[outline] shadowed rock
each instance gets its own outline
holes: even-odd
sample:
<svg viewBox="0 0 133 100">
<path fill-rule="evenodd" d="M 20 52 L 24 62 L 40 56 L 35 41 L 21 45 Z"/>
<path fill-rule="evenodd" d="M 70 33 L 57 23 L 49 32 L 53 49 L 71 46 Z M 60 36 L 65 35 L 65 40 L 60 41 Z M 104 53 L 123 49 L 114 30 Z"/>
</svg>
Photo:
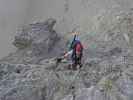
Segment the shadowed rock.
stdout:
<svg viewBox="0 0 133 100">
<path fill-rule="evenodd" d="M 14 40 L 13 44 L 18 50 L 14 53 L 9 56 L 4 58 L 4 61 L 9 61 L 13 63 L 38 63 L 42 60 L 44 59 L 53 57 L 58 56 L 64 51 L 65 41 L 64 43 L 63 37 L 60 36 L 60 34 L 56 33 L 57 32 L 53 29 L 56 22 L 56 20 L 51 18 L 50 18 L 44 22 L 39 22 L 27 25 L 26 25 L 19 30 L 16 35 Z"/>
</svg>

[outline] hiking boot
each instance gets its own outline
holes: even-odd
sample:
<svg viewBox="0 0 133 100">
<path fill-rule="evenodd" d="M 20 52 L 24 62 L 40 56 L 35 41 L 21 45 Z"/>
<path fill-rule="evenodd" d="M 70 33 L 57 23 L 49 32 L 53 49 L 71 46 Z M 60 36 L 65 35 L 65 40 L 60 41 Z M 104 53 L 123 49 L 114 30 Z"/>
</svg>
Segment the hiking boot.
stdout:
<svg viewBox="0 0 133 100">
<path fill-rule="evenodd" d="M 70 64 L 68 64 L 68 70 L 71 70 L 72 69 L 72 65 Z"/>
<path fill-rule="evenodd" d="M 79 64 L 79 69 L 83 68 L 82 67 L 82 64 Z"/>
<path fill-rule="evenodd" d="M 72 70 L 77 70 L 77 65 L 74 64 L 72 67 Z"/>
</svg>

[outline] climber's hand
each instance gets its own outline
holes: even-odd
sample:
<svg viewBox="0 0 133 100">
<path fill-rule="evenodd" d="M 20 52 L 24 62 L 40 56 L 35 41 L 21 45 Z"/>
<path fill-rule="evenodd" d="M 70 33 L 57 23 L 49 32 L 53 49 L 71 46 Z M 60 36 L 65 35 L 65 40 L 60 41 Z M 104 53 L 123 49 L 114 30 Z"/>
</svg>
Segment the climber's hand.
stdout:
<svg viewBox="0 0 133 100">
<path fill-rule="evenodd" d="M 67 58 L 68 57 L 68 53 L 65 53 L 64 56 L 64 58 Z"/>
</svg>

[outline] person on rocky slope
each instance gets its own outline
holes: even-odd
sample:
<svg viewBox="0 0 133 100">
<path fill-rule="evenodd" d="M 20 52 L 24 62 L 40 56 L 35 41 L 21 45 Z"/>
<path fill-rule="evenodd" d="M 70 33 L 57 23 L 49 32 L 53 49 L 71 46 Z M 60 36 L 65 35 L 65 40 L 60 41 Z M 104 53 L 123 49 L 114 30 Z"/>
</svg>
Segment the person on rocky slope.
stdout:
<svg viewBox="0 0 133 100">
<path fill-rule="evenodd" d="M 67 58 L 69 54 L 70 56 L 71 54 L 72 65 L 71 65 L 73 70 L 76 70 L 78 65 L 79 65 L 80 69 L 82 67 L 82 63 L 81 60 L 82 62 L 83 50 L 83 46 L 81 42 L 78 37 L 78 34 L 80 33 L 75 32 L 71 34 L 74 36 L 69 48 L 69 51 L 66 53 L 65 53 L 64 57 Z"/>
</svg>

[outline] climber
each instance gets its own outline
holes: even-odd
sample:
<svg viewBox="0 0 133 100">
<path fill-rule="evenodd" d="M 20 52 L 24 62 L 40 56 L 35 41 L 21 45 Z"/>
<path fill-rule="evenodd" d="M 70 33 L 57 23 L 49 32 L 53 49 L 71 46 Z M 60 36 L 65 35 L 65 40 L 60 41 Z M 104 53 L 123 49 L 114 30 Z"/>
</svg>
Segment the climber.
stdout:
<svg viewBox="0 0 133 100">
<path fill-rule="evenodd" d="M 83 47 L 79 39 L 78 38 L 78 34 L 79 33 L 75 32 L 71 34 L 75 35 L 74 36 L 74 37 L 69 48 L 69 51 L 66 53 L 65 53 L 64 57 L 67 58 L 69 54 L 70 56 L 71 54 L 72 65 L 72 69 L 75 70 L 77 69 L 77 65 L 79 65 L 80 69 L 82 67 L 82 63 L 81 63 L 83 52 Z"/>
</svg>

